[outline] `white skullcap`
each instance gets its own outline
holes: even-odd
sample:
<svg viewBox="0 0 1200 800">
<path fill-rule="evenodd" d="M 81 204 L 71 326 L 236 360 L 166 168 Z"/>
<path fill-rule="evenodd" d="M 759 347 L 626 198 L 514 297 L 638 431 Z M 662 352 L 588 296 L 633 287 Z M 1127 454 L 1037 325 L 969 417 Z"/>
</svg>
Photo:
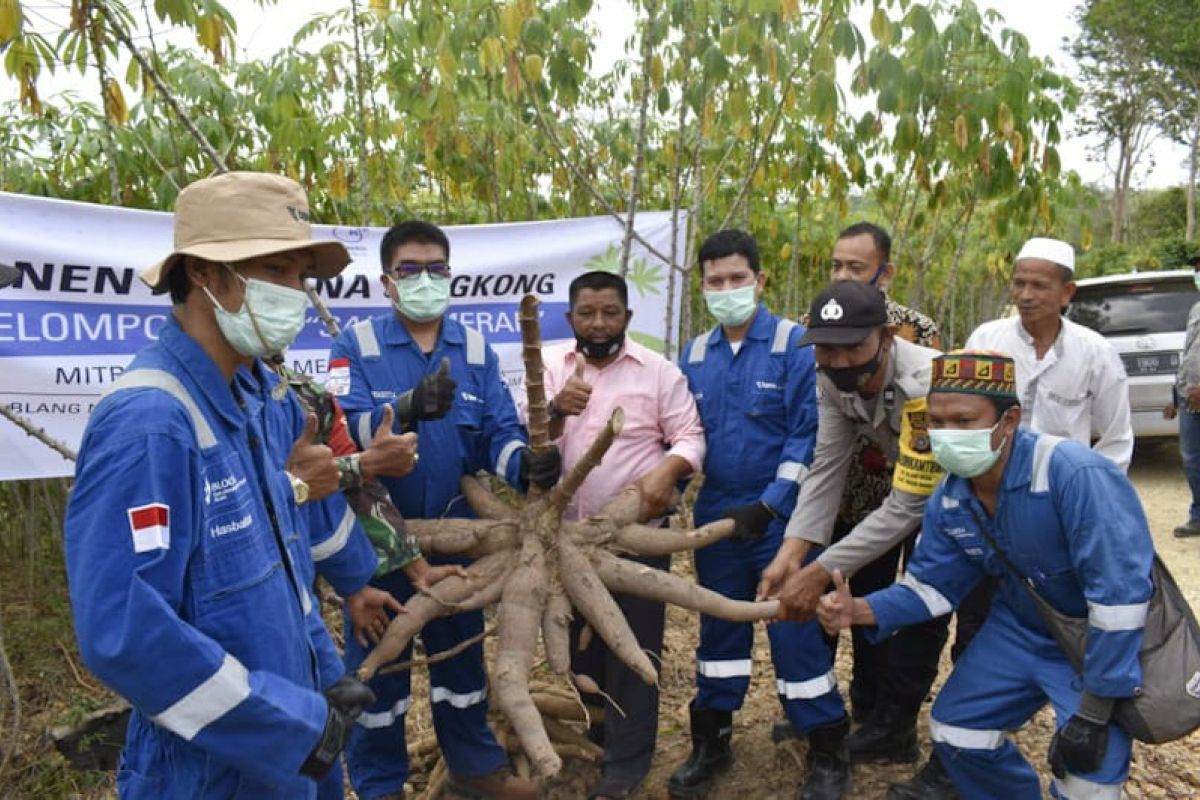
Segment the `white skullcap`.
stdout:
<svg viewBox="0 0 1200 800">
<path fill-rule="evenodd" d="M 1075 268 L 1075 255 L 1074 248 L 1069 243 L 1055 239 L 1039 237 L 1028 239 L 1015 259 L 1015 263 L 1027 258 L 1034 258 L 1052 262 L 1074 272 Z"/>
</svg>

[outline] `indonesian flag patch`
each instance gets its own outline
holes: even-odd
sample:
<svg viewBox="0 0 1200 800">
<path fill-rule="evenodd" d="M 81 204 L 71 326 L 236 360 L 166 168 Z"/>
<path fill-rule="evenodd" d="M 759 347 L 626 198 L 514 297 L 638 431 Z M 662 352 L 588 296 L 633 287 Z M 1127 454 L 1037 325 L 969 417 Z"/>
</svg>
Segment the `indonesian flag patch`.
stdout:
<svg viewBox="0 0 1200 800">
<path fill-rule="evenodd" d="M 141 553 L 159 549 L 168 549 L 170 540 L 169 529 L 169 506 L 160 502 L 127 509 L 135 553 Z"/>
<path fill-rule="evenodd" d="M 350 393 L 350 363 L 348 358 L 342 357 L 333 359 L 329 363 L 325 387 L 328 392 L 335 396 L 344 396 Z"/>
</svg>

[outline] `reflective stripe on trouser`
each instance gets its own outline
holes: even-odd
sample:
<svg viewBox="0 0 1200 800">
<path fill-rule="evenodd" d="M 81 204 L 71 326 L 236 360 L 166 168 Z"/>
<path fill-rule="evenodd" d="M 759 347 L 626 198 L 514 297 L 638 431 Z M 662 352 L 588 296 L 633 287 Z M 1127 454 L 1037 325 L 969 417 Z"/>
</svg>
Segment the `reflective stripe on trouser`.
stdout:
<svg viewBox="0 0 1200 800">
<path fill-rule="evenodd" d="M 451 772 L 464 776 L 488 775 L 509 762 L 487 724 L 486 677 L 483 666 L 483 646 L 476 645 L 450 659 L 430 665 L 433 722 L 440 747 Z M 368 798 L 401 790 L 409 773 L 404 724 L 410 690 L 410 671 L 375 676 L 369 684 L 377 698 L 355 727 L 346 750 L 346 762 L 352 784 L 360 797 Z M 420 633 L 428 653 L 441 652 L 483 631 L 482 612 L 465 612 L 432 621 Z M 404 603 L 414 591 L 399 569 L 370 583 L 391 592 Z M 352 635 L 347 635 L 345 650 L 346 671 L 352 673 L 370 651 L 362 648 Z M 399 658 L 411 658 L 411 644 Z"/>
<path fill-rule="evenodd" d="M 775 623 L 766 627 L 770 644 L 778 694 L 787 716 L 797 730 L 804 732 L 841 720 L 846 713 L 832 673 L 833 654 L 817 623 L 812 621 L 805 623 Z M 697 691 L 694 708 L 731 711 L 741 708 L 749 684 L 754 626 L 748 623 L 736 623 L 701 615 L 700 645 L 697 650 Z M 698 579 L 701 585 L 735 599 L 750 600 L 754 598 L 761 573 L 777 551 L 781 539 L 783 520 L 776 520 L 761 541 L 752 544 L 725 539 L 696 552 L 695 557 Z"/>
<path fill-rule="evenodd" d="M 996 798 L 1004 800 L 1033 800 L 1042 796 L 1037 774 L 1005 732 L 1019 728 L 1049 701 L 1061 728 L 1078 707 L 1080 692 L 1078 679 L 1057 644 L 1046 635 L 1024 628 L 998 597 L 986 624 L 960 659 L 937 698 L 931 713 L 931 733 L 938 755 L 964 798 Z M 1056 797 L 1101 798 L 1119 789 L 1127 776 L 1131 746 L 1130 737 L 1115 725 L 1110 725 L 1108 747 L 1099 770 L 1062 782 L 1069 792 L 1063 795 L 1061 787 L 1051 787 Z"/>
</svg>

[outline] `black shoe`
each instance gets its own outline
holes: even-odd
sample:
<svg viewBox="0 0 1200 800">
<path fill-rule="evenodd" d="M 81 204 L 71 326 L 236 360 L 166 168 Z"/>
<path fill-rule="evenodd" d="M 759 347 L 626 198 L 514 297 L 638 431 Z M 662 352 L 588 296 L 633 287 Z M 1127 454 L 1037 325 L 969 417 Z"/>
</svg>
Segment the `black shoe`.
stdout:
<svg viewBox="0 0 1200 800">
<path fill-rule="evenodd" d="M 871 704 L 851 702 L 851 718 L 853 723 L 861 725 L 866 723 L 874 714 L 875 710 L 875 706 Z"/>
<path fill-rule="evenodd" d="M 847 718 L 838 723 L 814 729 L 808 733 L 809 747 L 807 758 L 807 776 L 797 795 L 797 800 L 842 800 L 850 790 L 851 780 L 851 768 L 846 744 L 851 722 Z"/>
<path fill-rule="evenodd" d="M 906 782 L 890 785 L 885 800 L 959 800 L 959 795 L 935 752 L 922 769 Z"/>
<path fill-rule="evenodd" d="M 732 734 L 732 712 L 690 709 L 691 734 L 693 746 L 687 761 L 669 778 L 668 791 L 670 798 L 700 798 L 707 794 L 715 778 L 732 766 L 734 758 L 730 743 Z"/>
<path fill-rule="evenodd" d="M 1187 523 L 1176 527 L 1173 531 L 1173 535 L 1177 538 L 1188 538 L 1200 536 L 1200 520 L 1191 520 Z"/>
<path fill-rule="evenodd" d="M 847 743 L 851 763 L 915 763 L 919 756 L 915 716 L 900 714 L 891 708 L 885 707 L 880 709 L 848 738 Z"/>
</svg>

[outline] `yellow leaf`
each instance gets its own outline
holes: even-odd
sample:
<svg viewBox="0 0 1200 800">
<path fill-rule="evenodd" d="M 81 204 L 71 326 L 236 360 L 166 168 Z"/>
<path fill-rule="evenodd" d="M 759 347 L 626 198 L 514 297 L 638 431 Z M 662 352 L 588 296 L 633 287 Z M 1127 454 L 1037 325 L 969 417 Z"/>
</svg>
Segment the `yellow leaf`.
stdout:
<svg viewBox="0 0 1200 800">
<path fill-rule="evenodd" d="M 665 72 L 663 60 L 657 53 L 652 58 L 650 64 L 650 76 L 652 84 L 655 89 L 659 88 L 662 84 Z"/>
<path fill-rule="evenodd" d="M 109 120 L 118 125 L 124 125 L 128 119 L 128 108 L 119 84 L 115 79 L 107 78 L 104 87 L 104 104 L 106 116 Z"/>
<path fill-rule="evenodd" d="M 142 92 L 144 97 L 148 99 L 153 97 L 157 88 L 153 80 L 149 74 L 142 70 L 141 75 Z"/>
<path fill-rule="evenodd" d="M 23 26 L 24 15 L 19 0 L 0 0 L 0 48 L 19 36 Z"/>
<path fill-rule="evenodd" d="M 456 72 L 457 66 L 457 61 L 451 49 L 443 43 L 438 53 L 437 62 L 438 72 L 442 79 L 447 81 L 452 80 Z"/>
<path fill-rule="evenodd" d="M 328 192 L 332 198 L 339 201 L 344 200 L 349 196 L 349 183 L 344 162 L 338 162 L 334 166 L 329 175 L 328 182 Z"/>
<path fill-rule="evenodd" d="M 525 76 L 529 83 L 534 84 L 541 83 L 543 78 L 543 68 L 544 64 L 542 56 L 535 54 L 525 55 L 524 62 Z"/>
<path fill-rule="evenodd" d="M 792 244 L 789 242 L 783 245 L 780 250 L 778 256 L 778 262 L 781 264 L 786 264 L 790 263 L 793 249 Z"/>
<path fill-rule="evenodd" d="M 390 11 L 390 0 L 370 0 L 369 5 L 369 9 L 378 17 L 382 19 L 387 16 Z"/>
<path fill-rule="evenodd" d="M 1093 232 L 1090 223 L 1086 222 L 1086 218 L 1082 226 L 1080 242 L 1081 248 L 1085 251 L 1090 250 L 1093 244 Z"/>
<path fill-rule="evenodd" d="M 766 53 L 767 57 L 768 75 L 772 81 L 777 81 L 779 77 L 778 49 L 773 43 L 767 47 Z"/>
<path fill-rule="evenodd" d="M 990 176 L 991 172 L 990 155 L 987 141 L 981 141 L 979 151 L 977 162 L 982 172 L 986 176 Z"/>
<path fill-rule="evenodd" d="M 500 15 L 501 30 L 510 45 L 515 45 L 520 36 L 524 20 L 521 10 L 516 3 L 510 3 L 501 8 Z"/>
<path fill-rule="evenodd" d="M 797 17 L 799 13 L 799 0 L 781 0 L 779 7 L 780 18 L 782 22 L 787 23 L 791 21 Z"/>
<path fill-rule="evenodd" d="M 223 19 L 214 14 L 210 14 L 199 17 L 196 24 L 197 41 L 202 47 L 210 52 L 215 63 L 219 65 L 223 63 L 222 41 L 225 31 Z"/>
<path fill-rule="evenodd" d="M 1052 223 L 1052 218 L 1048 192 L 1042 191 L 1039 198 L 1039 216 L 1048 228 Z"/>
<path fill-rule="evenodd" d="M 1012 165 L 1015 170 L 1019 170 L 1023 164 L 1025 153 L 1025 144 L 1022 134 L 1018 131 L 1014 130 L 1009 139 L 1012 152 Z"/>
<path fill-rule="evenodd" d="M 497 37 L 491 36 L 484 39 L 480 46 L 479 56 L 481 66 L 488 75 L 497 75 L 504 65 L 504 57 L 503 46 Z"/>
<path fill-rule="evenodd" d="M 960 114 L 955 120 L 954 125 L 954 131 L 955 141 L 961 151 L 965 151 L 969 143 L 969 137 L 967 120 L 964 115 Z"/>
</svg>

